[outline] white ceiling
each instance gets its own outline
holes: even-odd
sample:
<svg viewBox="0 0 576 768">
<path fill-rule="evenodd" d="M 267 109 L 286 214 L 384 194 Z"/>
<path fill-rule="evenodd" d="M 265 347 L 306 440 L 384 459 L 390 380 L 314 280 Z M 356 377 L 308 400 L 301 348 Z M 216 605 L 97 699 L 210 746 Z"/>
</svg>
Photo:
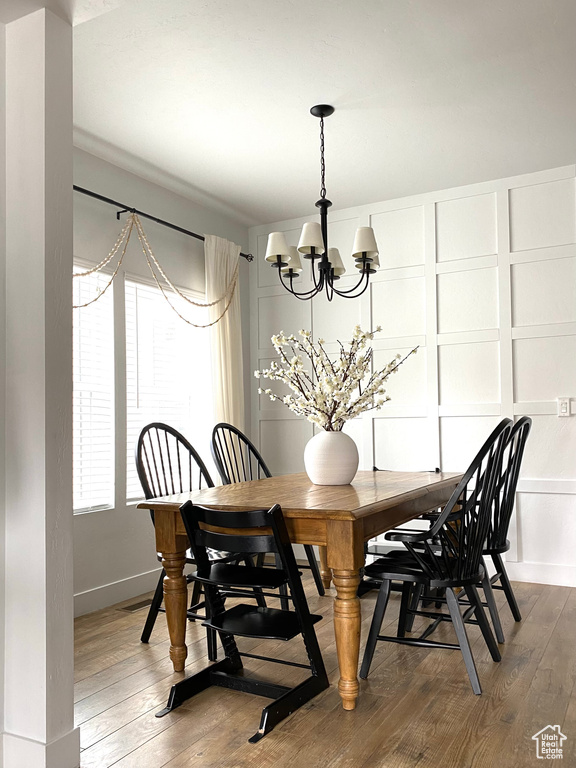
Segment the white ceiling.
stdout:
<svg viewBox="0 0 576 768">
<path fill-rule="evenodd" d="M 576 0 L 197 0 L 127 0 L 117 8 L 75 27 L 75 120 L 77 145 L 181 191 L 214 207 L 230 211 L 247 224 L 264 223 L 313 213 L 319 189 L 318 121 L 308 113 L 312 104 L 331 103 L 337 110 L 326 122 L 327 196 L 340 208 L 574 163 L 576 158 Z"/>
<path fill-rule="evenodd" d="M 0 23 L 7 24 L 42 8 L 46 8 L 73 24 L 80 24 L 120 6 L 125 0 L 0 0 Z"/>
</svg>

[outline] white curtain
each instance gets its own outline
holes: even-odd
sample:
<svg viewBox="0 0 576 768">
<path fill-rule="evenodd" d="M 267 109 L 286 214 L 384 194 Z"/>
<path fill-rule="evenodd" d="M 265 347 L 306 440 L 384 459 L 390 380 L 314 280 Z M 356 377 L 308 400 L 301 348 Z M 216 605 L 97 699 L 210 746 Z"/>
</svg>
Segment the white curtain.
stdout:
<svg viewBox="0 0 576 768">
<path fill-rule="evenodd" d="M 211 346 L 216 420 L 230 423 L 245 432 L 242 341 L 241 326 L 240 289 L 237 284 L 227 311 L 220 320 L 211 327 Z M 215 301 L 224 295 L 238 268 L 240 255 L 240 246 L 216 236 L 205 235 L 206 301 Z M 228 296 L 209 308 L 210 320 L 214 321 L 221 315 L 227 302 Z"/>
</svg>

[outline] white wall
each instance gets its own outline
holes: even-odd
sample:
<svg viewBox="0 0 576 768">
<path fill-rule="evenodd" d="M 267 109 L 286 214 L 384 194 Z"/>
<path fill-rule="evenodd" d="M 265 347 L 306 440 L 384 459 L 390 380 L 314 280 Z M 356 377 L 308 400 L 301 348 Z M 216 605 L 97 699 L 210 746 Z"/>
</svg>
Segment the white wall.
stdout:
<svg viewBox="0 0 576 768">
<path fill-rule="evenodd" d="M 307 327 L 334 349 L 336 339 L 349 340 L 354 324 L 384 326 L 374 345 L 376 365 L 384 364 L 395 354 L 419 345 L 420 349 L 388 383 L 392 400 L 382 411 L 369 413 L 348 426 L 361 452 L 361 468 L 377 467 L 398 470 L 463 470 L 486 435 L 503 416 L 530 415 L 534 421 L 520 482 L 515 516 L 510 529 L 509 572 L 513 578 L 576 586 L 576 223 L 574 166 L 349 209 L 330 212 L 329 245 L 338 247 L 346 262 L 357 226 L 373 225 L 380 248 L 382 268 L 372 280 L 370 289 L 359 299 L 296 301 L 278 285 L 276 272 L 263 260 L 268 231 L 284 230 L 289 244 L 296 244 L 303 218 L 250 229 L 251 247 L 259 262 L 251 277 L 251 352 L 253 369 L 264 367 L 274 355 L 269 336 L 281 330 L 292 333 Z M 312 426 L 268 398 L 259 399 L 252 379 L 252 433 L 275 474 L 302 471 L 302 449 L 312 434 Z M 556 417 L 556 397 L 571 397 L 571 418 Z M 345 277 L 339 284 L 346 288 L 355 278 Z M 301 286 L 311 287 L 307 276 Z"/>
<path fill-rule="evenodd" d="M 2 739 L 3 759 L 5 767 L 34 766 L 41 768 L 76 768 L 79 764 L 79 732 L 73 724 L 72 478 L 72 310 L 72 27 L 49 11 L 40 10 L 7 24 L 4 80 L 6 91 L 5 162 L 2 188 L 6 196 L 5 355 L 5 454 L 4 639 L 4 715 Z"/>
<path fill-rule="evenodd" d="M 5 91 L 6 77 L 6 28 L 4 24 L 0 24 L 0 295 L 3 299 L 0 303 L 0 362 L 2 360 L 0 380 L 0 424 L 5 425 L 6 397 L 6 386 L 4 362 L 6 355 L 6 323 L 5 304 L 6 286 L 5 282 L 6 262 L 6 203 L 5 192 L 6 170 L 6 134 L 5 115 L 6 95 Z M 3 427 L 0 431 L 0 659 L 4 659 L 5 603 L 4 599 L 5 581 L 5 520 L 6 516 L 5 501 L 5 431 Z M 0 663 L 0 691 L 4 691 L 4 665 Z M 0 723 L 4 723 L 4 697 L 0 695 Z"/>
<path fill-rule="evenodd" d="M 117 488 L 115 509 L 74 515 L 74 575 L 75 613 L 79 615 L 136 595 L 153 588 L 158 578 L 159 566 L 155 556 L 153 529 L 147 512 L 125 504 L 122 489 Z M 246 228 L 165 189 L 76 148 L 74 156 L 74 183 L 201 234 L 215 234 L 239 243 L 246 253 L 248 240 Z M 180 286 L 204 291 L 204 255 L 202 242 L 142 219 L 145 231 L 155 252 L 172 280 Z M 114 207 L 75 192 L 74 199 L 74 257 L 97 263 L 109 252 L 122 226 L 116 219 Z M 136 239 L 128 249 L 124 265 L 127 272 L 149 277 L 148 269 Z M 241 259 L 241 292 L 245 296 L 249 264 Z M 120 429 L 115 450 L 125 452 Z M 199 452 L 208 458 L 210 447 L 197 445 Z"/>
</svg>

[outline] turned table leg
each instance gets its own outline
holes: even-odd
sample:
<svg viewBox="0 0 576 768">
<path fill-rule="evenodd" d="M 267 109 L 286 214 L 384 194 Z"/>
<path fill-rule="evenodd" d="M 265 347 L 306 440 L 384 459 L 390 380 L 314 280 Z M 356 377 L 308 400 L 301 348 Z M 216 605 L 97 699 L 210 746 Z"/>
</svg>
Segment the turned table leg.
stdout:
<svg viewBox="0 0 576 768">
<path fill-rule="evenodd" d="M 318 549 L 319 553 L 320 565 L 320 572 L 323 585 L 325 590 L 327 590 L 330 588 L 332 579 L 332 572 L 327 563 L 327 548 L 324 546 L 319 546 Z"/>
<path fill-rule="evenodd" d="M 167 624 L 171 643 L 169 652 L 175 671 L 183 671 L 187 654 L 187 648 L 185 642 L 187 599 L 187 583 L 183 572 L 185 564 L 185 551 L 163 555 L 162 564 L 166 572 L 163 584 L 164 600 Z"/>
<path fill-rule="evenodd" d="M 361 619 L 360 601 L 357 596 L 357 591 L 360 580 L 359 570 L 339 570 L 333 569 L 333 579 L 337 594 L 334 604 L 334 623 L 336 646 L 340 672 L 338 687 L 344 710 L 351 710 L 355 708 L 359 690 L 359 684 L 357 675 L 359 655 Z"/>
</svg>

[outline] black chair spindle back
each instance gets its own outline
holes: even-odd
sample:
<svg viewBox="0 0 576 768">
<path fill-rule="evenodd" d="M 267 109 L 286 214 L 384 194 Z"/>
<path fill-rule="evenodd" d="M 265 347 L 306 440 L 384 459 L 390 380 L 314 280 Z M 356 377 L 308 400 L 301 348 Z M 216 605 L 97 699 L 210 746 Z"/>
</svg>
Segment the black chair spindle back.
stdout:
<svg viewBox="0 0 576 768">
<path fill-rule="evenodd" d="M 504 419 L 492 433 L 474 459 L 446 505 L 429 530 L 420 537 L 396 533 L 388 534 L 387 539 L 402 541 L 423 570 L 435 582 L 452 582 L 460 585 L 477 581 L 479 577 L 483 552 L 491 521 L 491 512 L 496 483 L 501 476 L 503 455 L 511 429 L 511 422 Z"/>
<path fill-rule="evenodd" d="M 146 499 L 187 492 L 205 487 L 213 487 L 214 484 L 203 461 L 195 449 L 183 435 L 171 426 L 160 422 L 154 422 L 145 426 L 141 431 L 135 447 L 135 459 L 138 476 Z M 142 643 L 148 643 L 158 614 L 162 610 L 164 569 L 162 569 L 141 637 Z M 204 605 L 200 598 L 200 585 L 195 585 L 188 616 L 191 620 L 197 616 L 197 610 Z M 208 632 L 208 650 L 210 658 L 216 658 L 215 634 Z M 151 520 L 155 522 L 154 511 L 150 510 Z M 193 562 L 188 556 L 187 563 Z"/>
<path fill-rule="evenodd" d="M 186 438 L 174 428 L 164 423 L 154 422 L 142 429 L 137 442 L 135 453 L 137 471 L 146 499 L 154 498 L 215 486 L 203 461 L 198 453 Z"/>
<path fill-rule="evenodd" d="M 230 484 L 250 480 L 256 480 L 272 476 L 260 453 L 246 435 L 232 425 L 224 423 L 218 423 L 214 428 L 212 436 L 212 449 L 213 457 L 224 484 Z"/>
<path fill-rule="evenodd" d="M 490 524 L 486 542 L 485 551 L 504 551 L 508 549 L 506 538 L 514 506 L 516 489 L 525 447 L 531 428 L 532 420 L 525 416 L 518 420 L 511 430 L 504 452 L 500 473 L 494 495 L 494 502 Z"/>
</svg>

